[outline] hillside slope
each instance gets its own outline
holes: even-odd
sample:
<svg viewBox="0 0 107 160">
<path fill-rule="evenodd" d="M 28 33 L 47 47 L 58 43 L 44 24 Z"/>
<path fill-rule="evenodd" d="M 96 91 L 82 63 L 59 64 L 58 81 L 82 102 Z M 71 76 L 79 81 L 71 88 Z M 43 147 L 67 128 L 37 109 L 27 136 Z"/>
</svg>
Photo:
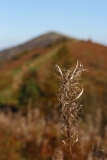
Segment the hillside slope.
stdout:
<svg viewBox="0 0 107 160">
<path fill-rule="evenodd" d="M 76 142 L 72 149 L 75 160 L 85 160 L 92 157 L 88 157 L 94 153 L 96 153 L 92 149 L 96 144 L 101 143 L 101 149 L 107 148 L 107 77 L 107 47 L 99 44 L 94 43 L 91 41 L 76 40 L 70 39 L 58 41 L 48 40 L 48 47 L 44 37 L 44 43 L 38 44 L 39 47 L 35 47 L 27 51 L 23 50 L 22 53 L 3 63 L 0 67 L 0 138 L 0 154 L 1 158 L 14 160 L 16 157 L 16 152 L 23 159 L 30 159 L 35 160 L 35 157 L 42 160 L 51 159 L 55 150 L 60 146 L 64 153 L 64 158 L 67 160 L 71 160 L 71 155 L 64 149 L 60 139 L 67 137 L 65 136 L 61 136 L 60 128 L 59 124 L 63 122 L 64 126 L 67 122 L 71 122 L 69 133 L 74 138 L 70 142 Z M 60 80 L 55 74 L 54 65 L 57 64 L 64 70 L 62 72 L 69 68 L 75 68 L 77 60 L 82 63 L 84 68 L 88 70 L 88 72 L 82 72 L 82 78 L 77 79 L 83 84 L 84 92 L 80 102 L 76 98 L 73 103 L 69 103 L 68 95 L 72 96 L 72 91 L 75 95 L 75 89 L 72 89 L 72 83 L 71 86 L 71 91 L 66 92 L 61 87 L 58 92 Z M 65 111 L 64 113 L 58 102 L 58 98 L 60 101 L 59 91 L 62 98 L 61 101 L 68 101 L 69 105 L 63 105 Z M 103 154 L 99 150 L 96 155 L 104 155 L 107 151 Z M 67 128 L 61 128 L 66 134 Z M 78 149 L 75 147 L 79 147 L 82 141 L 82 148 Z M 68 121 L 69 116 L 67 112 L 69 112 L 71 116 Z M 77 89 L 79 92 L 80 85 Z M 4 152 L 4 148 L 6 148 L 6 152 Z M 68 82 L 67 80 L 62 85 Z M 83 104 L 83 111 L 81 107 Z M 18 157 L 17 160 L 22 159 Z M 70 111 L 70 110 L 72 110 L 72 115 Z M 68 78 L 69 74 L 67 74 Z"/>
<path fill-rule="evenodd" d="M 77 59 L 78 60 L 89 70 L 88 79 L 93 77 L 93 82 L 96 81 L 96 83 L 101 83 L 101 84 L 105 83 L 107 77 L 106 75 L 107 63 L 106 65 L 107 57 L 107 47 L 105 46 L 88 41 L 73 41 L 72 38 L 67 41 L 61 41 L 60 43 L 56 43 L 53 45 L 54 42 L 56 42 L 56 37 L 60 37 L 59 36 L 55 34 L 51 37 L 50 33 L 49 32 L 49 36 L 51 40 L 45 41 L 45 35 L 35 40 L 36 42 L 38 41 L 38 44 L 39 48 L 37 47 L 31 50 L 26 53 L 22 54 L 14 59 L 14 58 L 4 63 L 3 64 L 0 69 L 0 102 L 3 103 L 13 103 L 14 100 L 13 95 L 13 87 L 15 83 L 20 80 L 22 76 L 22 72 L 23 74 L 25 70 L 29 70 L 28 71 L 33 69 L 37 71 L 40 75 L 39 77 L 39 81 L 43 80 L 44 82 L 46 78 L 46 75 L 50 72 L 54 73 L 50 70 L 56 62 L 53 57 L 58 54 L 58 52 L 60 49 L 60 47 L 66 44 L 66 46 L 69 51 L 70 55 L 69 59 L 70 63 L 70 67 L 71 67 L 76 64 Z M 66 61 L 67 57 L 65 52 L 63 61 L 67 62 Z M 60 64 L 61 58 L 61 54 L 57 61 L 58 64 Z M 47 47 L 42 47 L 50 43 L 52 44 Z M 49 66 L 47 69 L 47 64 L 49 64 Z M 31 43 L 32 45 L 32 41 L 34 42 L 32 39 Z M 39 43 L 40 42 L 44 42 L 45 43 Z M 43 85 L 41 81 L 41 86 Z"/>
<path fill-rule="evenodd" d="M 23 44 L 7 49 L 0 52 L 0 62 L 1 62 L 11 59 L 13 57 L 23 53 L 23 52 L 27 52 L 35 48 L 40 48 L 47 47 L 51 45 L 53 45 L 57 43 L 57 44 L 59 43 L 67 40 L 70 39 L 69 37 L 62 35 L 58 33 L 52 32 L 48 32 L 50 33 L 47 33 L 38 37 L 35 38 Z"/>
</svg>

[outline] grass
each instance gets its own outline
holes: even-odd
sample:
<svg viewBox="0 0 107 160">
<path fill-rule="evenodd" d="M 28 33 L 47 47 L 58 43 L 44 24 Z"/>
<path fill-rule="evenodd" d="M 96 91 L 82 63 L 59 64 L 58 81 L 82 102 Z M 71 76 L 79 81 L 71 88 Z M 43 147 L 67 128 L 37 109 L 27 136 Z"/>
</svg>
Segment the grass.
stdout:
<svg viewBox="0 0 107 160">
<path fill-rule="evenodd" d="M 17 67 L 11 70 L 9 70 L 2 75 L 5 77 L 9 77 L 7 78 L 4 79 L 4 78 L 0 80 L 0 86 L 3 86 L 4 85 L 3 89 L 0 92 L 0 102 L 4 104 L 9 104 L 13 103 L 11 104 L 16 104 L 16 101 L 15 96 L 13 99 L 13 90 L 12 86 L 14 82 L 14 78 L 20 76 L 20 79 L 22 74 L 23 76 L 23 71 L 22 66 L 18 67 Z M 41 67 L 51 59 L 52 59 L 53 55 L 56 54 L 56 50 L 57 51 L 59 47 L 50 52 L 37 58 L 32 59 L 34 60 L 29 60 L 22 65 L 27 67 L 27 70 L 33 69 L 37 70 L 41 68 L 39 67 Z M 10 81 L 11 79 L 11 83 L 7 83 Z"/>
<path fill-rule="evenodd" d="M 99 158 L 104 159 L 103 153 L 99 147 L 95 146 L 91 154 L 91 146 L 93 140 L 98 138 L 98 134 L 95 135 L 95 126 L 92 131 L 92 126 L 88 125 L 83 122 L 88 127 L 84 130 L 79 130 L 79 115 L 82 111 L 81 100 L 83 92 L 83 87 L 81 79 L 81 74 L 84 70 L 81 64 L 77 63 L 76 68 L 71 68 L 67 70 L 65 69 L 61 69 L 57 64 L 54 70 L 55 73 L 60 80 L 59 93 L 57 94 L 59 101 L 60 105 L 59 106 L 61 115 L 59 119 L 60 125 L 55 122 L 57 121 L 53 118 L 47 119 L 46 115 L 43 112 L 43 108 L 40 109 L 41 100 L 37 105 L 36 103 L 36 108 L 30 109 L 24 117 L 22 112 L 13 113 L 9 110 L 5 115 L 5 112 L 0 112 L 0 160 L 2 156 L 5 160 L 22 160 L 20 159 L 32 160 L 39 159 L 44 160 L 49 159 L 53 156 L 52 160 L 58 159 L 63 160 L 63 158 L 67 160 L 71 160 L 71 155 L 68 154 L 69 151 L 72 154 L 73 143 L 78 147 L 80 147 L 80 135 L 82 132 L 83 149 L 79 150 L 74 150 L 73 152 L 76 160 L 86 160 L 89 154 L 90 159 L 94 159 Z M 63 151 L 62 153 L 60 141 L 61 134 L 62 132 L 63 137 L 62 143 L 63 141 L 66 151 L 63 147 Z M 12 96 L 11 92 L 9 93 L 10 88 L 5 89 L 3 94 L 7 95 L 10 94 L 10 100 Z M 46 105 L 49 103 L 44 103 L 44 111 L 45 109 L 47 113 Z M 49 106 L 54 108 L 53 103 Z M 25 108 L 29 108 L 29 103 Z M 61 131 L 61 133 L 59 132 L 59 126 Z M 106 138 L 104 140 L 107 144 Z M 89 128 L 88 132 L 87 128 Z M 89 131 L 90 129 L 91 127 L 91 131 Z M 87 141 L 87 137 L 89 138 Z M 100 137 L 100 141 L 102 140 Z M 54 109 L 57 110 L 57 108 Z M 99 126 L 99 120 L 98 123 Z M 46 59 L 44 62 L 45 63 Z M 88 123 L 91 124 L 93 123 Z"/>
<path fill-rule="evenodd" d="M 16 104 L 16 101 L 12 92 L 12 90 L 11 86 L 7 86 L 7 88 L 6 88 L 2 91 L 0 93 L 0 103 L 3 104 L 9 104 L 7 105 L 12 104 Z"/>
</svg>

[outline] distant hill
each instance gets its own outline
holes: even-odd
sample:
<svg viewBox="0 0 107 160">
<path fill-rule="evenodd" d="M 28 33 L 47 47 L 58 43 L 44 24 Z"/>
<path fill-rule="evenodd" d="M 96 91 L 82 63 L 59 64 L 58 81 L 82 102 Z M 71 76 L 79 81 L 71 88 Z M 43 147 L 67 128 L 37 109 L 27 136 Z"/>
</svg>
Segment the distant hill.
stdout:
<svg viewBox="0 0 107 160">
<path fill-rule="evenodd" d="M 14 91 L 13 93 L 14 88 L 17 88 L 23 76 L 23 75 L 26 71 L 30 72 L 33 71 L 31 70 L 36 71 L 37 75 L 36 80 L 39 79 L 38 82 L 39 87 L 43 89 L 45 92 L 50 89 L 54 90 L 55 86 L 47 86 L 44 90 L 45 85 L 43 84 L 47 81 L 47 77 L 49 82 L 47 85 L 51 85 L 50 84 L 54 76 L 53 71 L 53 64 L 57 64 L 61 66 L 61 62 L 63 64 L 67 63 L 71 67 L 75 65 L 76 65 L 77 60 L 79 60 L 89 72 L 88 76 L 85 82 L 89 85 L 85 91 L 87 90 L 87 96 L 88 98 L 89 89 L 90 87 L 90 95 L 94 93 L 96 90 L 96 93 L 100 94 L 99 97 L 106 97 L 102 95 L 106 95 L 107 91 L 105 85 L 107 86 L 107 76 L 106 72 L 107 68 L 107 47 L 103 45 L 94 43 L 90 40 L 86 41 L 82 40 L 79 40 L 62 35 L 58 33 L 52 32 L 50 32 L 45 34 L 31 40 L 23 44 L 0 52 L 0 103 L 5 104 L 16 104 L 17 99 L 14 96 Z M 69 56 L 66 55 L 69 50 Z M 66 49 L 63 47 L 66 46 Z M 55 83 L 54 81 L 53 79 L 53 83 Z M 49 78 L 50 75 L 50 80 Z M 54 94 L 56 93 L 51 93 Z"/>
<path fill-rule="evenodd" d="M 50 33 L 47 33 L 38 37 L 35 38 L 25 43 L 11 48 L 4 50 L 3 49 L 0 53 L 0 62 L 1 62 L 11 59 L 11 58 L 20 54 L 25 51 L 26 52 L 31 50 L 37 47 L 38 49 L 38 47 L 42 48 L 43 47 L 47 47 L 51 45 L 65 41 L 69 39 L 72 39 L 64 35 L 62 35 L 58 33 L 52 32 L 48 32 Z"/>
</svg>

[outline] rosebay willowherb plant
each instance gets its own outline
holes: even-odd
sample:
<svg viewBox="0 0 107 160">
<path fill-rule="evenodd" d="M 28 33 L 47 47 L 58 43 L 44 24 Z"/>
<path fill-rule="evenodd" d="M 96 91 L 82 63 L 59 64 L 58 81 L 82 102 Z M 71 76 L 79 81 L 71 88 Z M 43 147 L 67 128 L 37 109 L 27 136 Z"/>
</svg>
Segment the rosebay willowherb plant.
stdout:
<svg viewBox="0 0 107 160">
<path fill-rule="evenodd" d="M 57 94 L 59 101 L 59 106 L 61 114 L 60 119 L 59 118 L 61 132 L 63 136 L 63 138 L 62 142 L 64 143 L 66 150 L 72 153 L 72 144 L 73 146 L 74 142 L 79 149 L 81 147 L 81 143 L 79 139 L 79 125 L 78 127 L 79 119 L 79 114 L 82 113 L 83 109 L 82 110 L 82 105 L 80 104 L 83 92 L 84 89 L 82 84 L 81 75 L 82 71 L 86 71 L 86 69 L 83 69 L 83 65 L 81 64 L 77 61 L 77 64 L 75 68 L 65 69 L 59 69 L 61 68 L 57 65 L 55 66 L 54 71 L 55 75 L 60 79 L 59 93 Z"/>
</svg>

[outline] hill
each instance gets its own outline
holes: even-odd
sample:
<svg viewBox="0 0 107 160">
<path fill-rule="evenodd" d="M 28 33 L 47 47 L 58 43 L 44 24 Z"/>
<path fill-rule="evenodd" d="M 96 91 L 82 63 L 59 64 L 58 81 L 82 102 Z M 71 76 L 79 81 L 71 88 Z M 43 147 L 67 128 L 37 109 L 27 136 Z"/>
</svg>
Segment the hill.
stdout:
<svg viewBox="0 0 107 160">
<path fill-rule="evenodd" d="M 11 57 L 11 59 L 2 63 L 0 67 L 0 103 L 3 105 L 17 105 L 18 100 L 16 94 L 19 87 L 20 87 L 24 76 L 25 78 L 27 73 L 30 81 L 31 78 L 32 80 L 32 76 L 35 75 L 33 78 L 37 85 L 40 89 L 43 94 L 45 99 L 50 96 L 50 100 L 53 100 L 52 96 L 57 93 L 58 85 L 58 80 L 57 82 L 53 73 L 53 67 L 56 63 L 62 68 L 69 68 L 75 65 L 78 59 L 80 61 L 89 72 L 89 73 L 84 76 L 85 87 L 85 95 L 84 104 L 87 106 L 87 101 L 89 106 L 97 106 L 97 102 L 101 108 L 105 106 L 107 101 L 105 96 L 107 93 L 106 89 L 107 83 L 107 76 L 106 72 L 107 68 L 107 47 L 99 44 L 94 43 L 91 41 L 76 40 L 72 38 L 67 38 L 65 41 L 65 37 L 57 33 L 48 33 L 41 36 L 34 40 L 28 42 L 24 44 L 24 51 L 21 47 L 21 53 L 17 56 L 17 46 L 15 52 L 15 57 Z M 86 107 L 86 112 L 91 109 L 88 107 Z M 11 48 L 8 53 L 11 55 Z M 5 54 L 3 50 L 4 56 Z M 40 94 L 40 98 L 42 98 L 41 96 Z"/>
<path fill-rule="evenodd" d="M 28 43 L 23 44 L 27 47 L 21 49 L 20 52 L 16 52 L 12 55 L 10 51 L 7 54 L 11 55 L 9 60 L 6 56 L 6 62 L 0 61 L 3 63 L 0 67 L 0 106 L 4 112 L 0 112 L 0 121 L 1 127 L 0 131 L 1 145 L 0 153 L 4 153 L 4 148 L 8 148 L 7 141 L 10 144 L 12 153 L 10 156 L 16 154 L 15 146 L 18 150 L 18 153 L 20 153 L 20 156 L 29 159 L 35 159 L 35 157 L 39 159 L 51 159 L 55 148 L 61 145 L 59 140 L 61 136 L 57 124 L 57 120 L 59 116 L 59 111 L 57 107 L 58 103 L 58 100 L 55 93 L 58 93 L 59 79 L 55 75 L 53 69 L 55 64 L 57 64 L 63 69 L 74 68 L 76 65 L 78 59 L 88 71 L 88 72 L 83 73 L 82 78 L 83 82 L 84 90 L 83 96 L 81 104 L 83 104 L 83 113 L 76 118 L 80 121 L 81 128 L 78 133 L 83 138 L 80 138 L 83 144 L 82 150 L 77 150 L 75 147 L 73 153 L 78 156 L 74 158 L 77 160 L 86 160 L 92 151 L 92 147 L 93 143 L 99 142 L 103 142 L 104 145 L 107 146 L 107 88 L 107 62 L 107 47 L 103 45 L 98 44 L 91 41 L 78 40 L 71 38 L 64 39 L 66 37 L 59 39 L 56 37 L 64 37 L 56 33 L 48 33 L 45 35 L 43 35 L 34 40 L 36 41 L 35 46 L 31 41 L 27 44 Z M 69 152 L 64 151 L 65 155 L 65 159 L 69 160 L 72 156 L 67 153 Z M 67 115 L 65 113 L 62 119 L 66 122 Z M 78 109 L 81 113 L 79 106 L 74 111 L 74 115 Z M 78 127 L 78 120 L 77 123 L 74 119 L 73 123 Z M 51 148 L 52 154 L 47 154 L 49 153 Z M 12 112 L 6 109 L 11 108 Z M 71 134 L 76 132 L 71 130 Z M 77 145 L 80 145 L 80 141 L 78 141 Z M 46 35 L 49 35 L 50 38 L 48 39 Z M 23 111 L 18 113 L 18 110 Z M 74 140 L 77 139 L 74 135 Z M 8 151 L 6 156 L 8 158 Z M 9 159 L 15 159 L 14 157 Z M 22 146 L 25 144 L 25 147 Z M 18 156 L 18 160 L 20 159 Z M 4 55 L 5 58 L 5 52 Z"/>
<path fill-rule="evenodd" d="M 0 62 L 2 63 L 4 61 L 12 59 L 12 58 L 17 56 L 23 53 L 24 51 L 25 53 L 35 48 L 42 48 L 47 47 L 56 43 L 58 44 L 59 43 L 67 40 L 70 39 L 69 37 L 62 35 L 58 33 L 52 32 L 48 32 L 50 33 L 47 33 L 38 37 L 35 38 L 29 41 L 24 43 L 24 44 L 19 45 L 5 50 L 2 50 L 0 53 Z"/>
</svg>

